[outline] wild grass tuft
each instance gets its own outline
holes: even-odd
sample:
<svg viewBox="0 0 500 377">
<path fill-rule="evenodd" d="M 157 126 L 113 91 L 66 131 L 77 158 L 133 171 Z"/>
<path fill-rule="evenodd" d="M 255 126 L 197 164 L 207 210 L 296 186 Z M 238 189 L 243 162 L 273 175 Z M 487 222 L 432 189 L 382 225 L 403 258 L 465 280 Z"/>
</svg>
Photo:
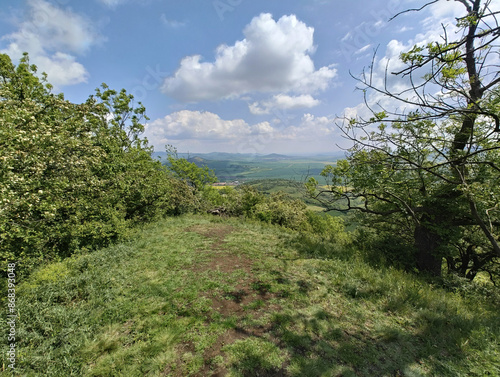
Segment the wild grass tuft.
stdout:
<svg viewBox="0 0 500 377">
<path fill-rule="evenodd" d="M 18 375 L 34 376 L 198 376 L 202 375 L 253 376 L 257 375 L 308 376 L 340 375 L 347 376 L 500 376 L 500 313 L 495 289 L 476 286 L 465 287 L 453 279 L 432 282 L 392 268 L 375 268 L 363 261 L 355 251 L 340 244 L 329 244 L 315 238 L 276 227 L 233 219 L 223 220 L 206 217 L 188 216 L 167 220 L 144 227 L 133 241 L 42 267 L 17 287 L 18 308 L 21 315 L 17 326 Z"/>
</svg>

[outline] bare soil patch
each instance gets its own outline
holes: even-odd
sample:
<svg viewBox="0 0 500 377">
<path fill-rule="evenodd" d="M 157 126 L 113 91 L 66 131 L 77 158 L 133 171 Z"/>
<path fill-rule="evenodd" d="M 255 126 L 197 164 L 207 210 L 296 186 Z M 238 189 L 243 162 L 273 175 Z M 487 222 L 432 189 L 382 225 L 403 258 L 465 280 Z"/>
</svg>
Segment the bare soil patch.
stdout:
<svg viewBox="0 0 500 377">
<path fill-rule="evenodd" d="M 205 237 L 213 239 L 212 250 L 218 250 L 225 242 L 224 238 L 235 230 L 232 226 L 224 224 L 209 224 L 203 225 L 199 224 L 201 225 L 196 225 L 186 228 L 185 231 L 190 232 L 194 232 Z"/>
<path fill-rule="evenodd" d="M 239 269 L 246 271 L 247 273 L 251 273 L 251 269 L 253 264 L 252 260 L 246 256 L 233 253 L 227 251 L 224 246 L 226 242 L 225 239 L 227 235 L 232 233 L 234 230 L 233 226 L 222 224 L 208 224 L 206 225 L 197 225 L 186 228 L 185 230 L 189 232 L 194 232 L 212 240 L 210 247 L 209 253 L 211 257 L 208 262 L 198 264 L 193 266 L 191 270 L 198 272 L 203 272 L 209 270 L 227 273 L 231 273 Z M 200 252 L 207 252 L 204 250 L 200 250 Z"/>
<path fill-rule="evenodd" d="M 213 363 L 217 356 L 224 356 L 223 347 L 236 341 L 250 337 L 266 337 L 272 330 L 272 324 L 251 326 L 243 324 L 243 318 L 250 318 L 258 319 L 267 313 L 279 311 L 279 305 L 269 303 L 270 299 L 280 296 L 268 291 L 269 286 L 257 279 L 252 272 L 253 261 L 245 255 L 239 255 L 225 248 L 225 237 L 235 231 L 233 227 L 223 224 L 208 224 L 192 226 L 184 230 L 194 232 L 213 240 L 208 251 L 206 249 L 202 251 L 211 254 L 208 261 L 192 267 L 193 271 L 199 272 L 216 271 L 230 274 L 238 270 L 246 271 L 246 277 L 242 278 L 235 287 L 233 291 L 227 292 L 205 292 L 201 295 L 212 300 L 212 307 L 213 311 L 224 318 L 236 317 L 236 326 L 220 335 L 215 343 L 205 350 L 204 357 L 205 363 L 203 368 L 195 376 L 224 376 L 229 372 L 225 368 Z M 270 375 L 264 373 L 259 375 L 265 376 Z M 282 375 L 280 370 L 277 376 Z"/>
</svg>

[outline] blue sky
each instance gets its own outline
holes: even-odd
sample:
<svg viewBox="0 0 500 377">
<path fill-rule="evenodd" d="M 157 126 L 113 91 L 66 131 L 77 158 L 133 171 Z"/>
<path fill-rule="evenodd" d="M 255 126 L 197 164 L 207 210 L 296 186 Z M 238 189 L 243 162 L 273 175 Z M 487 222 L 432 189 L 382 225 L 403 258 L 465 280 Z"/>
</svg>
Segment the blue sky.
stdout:
<svg viewBox="0 0 500 377">
<path fill-rule="evenodd" d="M 335 124 L 342 115 L 355 115 L 363 112 L 362 97 L 349 73 L 357 75 L 370 64 L 374 50 L 378 46 L 376 70 L 380 79 L 387 60 L 396 66 L 398 54 L 416 43 L 424 43 L 440 35 L 441 22 L 453 24 L 453 17 L 461 13 L 460 3 L 442 1 L 420 12 L 407 13 L 388 23 L 389 17 L 404 9 L 422 6 L 426 1 L 412 0 L 285 0 L 193 0 L 177 1 L 155 0 L 3 0 L 0 15 L 0 52 L 9 54 L 16 63 L 24 50 L 29 52 L 32 62 L 48 74 L 49 81 L 71 101 L 83 102 L 103 81 L 116 90 L 124 88 L 145 105 L 150 118 L 145 135 L 157 151 L 163 151 L 165 143 L 173 145 L 181 152 L 206 152 L 275 153 L 296 154 L 333 152 L 345 144 Z"/>
</svg>

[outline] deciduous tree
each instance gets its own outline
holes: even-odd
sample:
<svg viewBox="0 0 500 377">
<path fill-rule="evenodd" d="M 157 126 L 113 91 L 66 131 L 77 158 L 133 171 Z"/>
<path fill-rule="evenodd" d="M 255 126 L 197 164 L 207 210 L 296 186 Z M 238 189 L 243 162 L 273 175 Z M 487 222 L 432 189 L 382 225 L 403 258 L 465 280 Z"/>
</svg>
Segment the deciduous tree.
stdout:
<svg viewBox="0 0 500 377">
<path fill-rule="evenodd" d="M 487 271 L 492 277 L 499 274 L 500 248 L 499 244 L 500 208 L 500 146 L 499 142 L 500 122 L 500 62 L 499 47 L 500 29 L 497 19 L 500 12 L 492 8 L 492 0 L 454 0 L 463 6 L 463 15 L 456 19 L 456 25 L 443 25 L 441 39 L 427 44 L 418 44 L 400 56 L 404 68 L 391 73 L 387 64 L 384 83 L 377 86 L 375 66 L 376 55 L 370 68 L 357 79 L 365 95 L 365 103 L 372 115 L 367 119 L 360 117 L 347 119 L 339 126 L 344 136 L 354 144 L 347 152 L 347 159 L 325 168 L 322 174 L 331 178 L 329 193 L 333 193 L 333 200 L 311 180 L 308 184 L 310 195 L 327 202 L 332 210 L 364 212 L 373 223 L 385 224 L 387 230 L 411 237 L 415 252 L 415 262 L 419 269 L 437 275 L 441 273 L 443 260 L 447 260 L 449 269 L 471 279 L 480 271 Z M 402 13 L 419 11 L 443 0 L 436 0 L 424 4 L 419 9 L 410 9 Z M 372 95 L 378 96 L 386 105 L 371 102 Z M 391 82 L 397 79 L 399 89 L 392 89 Z"/>
<path fill-rule="evenodd" d="M 44 74 L 37 76 L 36 66 L 30 64 L 27 53 L 16 67 L 7 55 L 0 54 L 0 257 L 3 261 L 0 270 L 5 270 L 8 261 L 19 261 L 22 266 L 33 265 L 43 259 L 65 257 L 78 250 L 102 247 L 124 236 L 132 225 L 161 215 L 181 213 L 188 205 L 191 191 L 187 185 L 178 180 L 159 162 L 151 158 L 152 149 L 141 136 L 146 118 L 144 105 L 134 103 L 133 97 L 124 91 L 117 92 L 104 85 L 83 104 L 75 104 L 65 100 L 62 94 L 53 94 Z"/>
</svg>

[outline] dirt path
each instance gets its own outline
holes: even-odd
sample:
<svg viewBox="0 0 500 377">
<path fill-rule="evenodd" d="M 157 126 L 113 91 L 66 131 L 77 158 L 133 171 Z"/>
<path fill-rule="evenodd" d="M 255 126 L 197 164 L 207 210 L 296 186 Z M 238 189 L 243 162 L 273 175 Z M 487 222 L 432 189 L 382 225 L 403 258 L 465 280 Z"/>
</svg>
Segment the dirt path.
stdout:
<svg viewBox="0 0 500 377">
<path fill-rule="evenodd" d="M 210 247 L 206 250 L 199 251 L 207 253 L 208 262 L 193 266 L 192 270 L 199 273 L 203 273 L 207 271 L 216 271 L 230 275 L 241 269 L 246 273 L 238 282 L 232 291 L 221 294 L 213 291 L 203 292 L 202 296 L 211 300 L 213 313 L 218 314 L 224 318 L 236 317 L 236 326 L 223 333 L 211 347 L 206 350 L 204 354 L 205 365 L 195 376 L 225 376 L 228 372 L 225 368 L 219 367 L 214 370 L 209 361 L 220 355 L 224 356 L 223 347 L 238 340 L 250 337 L 272 337 L 272 324 L 262 325 L 248 325 L 249 319 L 257 320 L 268 313 L 279 311 L 280 307 L 276 304 L 269 301 L 279 295 L 268 291 L 268 286 L 257 279 L 254 273 L 254 261 L 242 254 L 237 253 L 226 246 L 226 237 L 236 230 L 229 225 L 219 224 L 209 224 L 189 227 L 185 231 L 194 232 L 212 241 Z M 191 349 L 193 345 L 183 344 L 184 349 Z M 274 371 L 272 376 L 285 375 Z M 272 374 L 260 373 L 259 376 L 270 376 Z"/>
</svg>

